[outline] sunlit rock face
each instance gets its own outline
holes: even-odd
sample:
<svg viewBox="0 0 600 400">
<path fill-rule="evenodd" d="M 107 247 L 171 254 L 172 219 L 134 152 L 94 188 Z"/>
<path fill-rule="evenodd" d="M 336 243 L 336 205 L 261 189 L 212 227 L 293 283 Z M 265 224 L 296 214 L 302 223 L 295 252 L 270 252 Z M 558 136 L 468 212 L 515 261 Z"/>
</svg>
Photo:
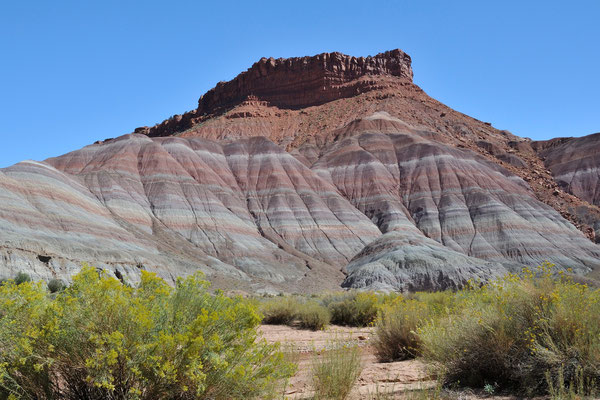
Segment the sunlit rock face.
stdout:
<svg viewBox="0 0 600 400">
<path fill-rule="evenodd" d="M 592 135 L 579 138 L 560 138 L 542 142 L 535 142 L 534 145 L 543 159 L 546 165 L 551 171 L 555 179 L 562 189 L 571 193 L 583 200 L 596 205 L 600 205 L 600 193 L 598 189 L 600 182 L 600 132 Z"/>
<path fill-rule="evenodd" d="M 336 185 L 342 194 L 374 222 L 385 235 L 367 246 L 348 266 L 349 277 L 344 281 L 347 286 L 358 287 L 365 284 L 363 265 L 370 271 L 372 282 L 379 277 L 396 289 L 440 289 L 459 286 L 472 277 L 482 277 L 501 267 L 512 271 L 547 261 L 563 266 L 569 265 L 583 274 L 598 266 L 598 247 L 585 238 L 574 226 L 563 219 L 557 211 L 535 199 L 529 186 L 519 177 L 469 150 L 455 148 L 430 140 L 435 135 L 424 133 L 418 134 L 399 127 L 397 133 L 361 133 L 339 141 L 314 164 L 313 170 Z M 384 265 L 403 278 L 391 282 L 383 272 Z M 423 275 L 429 276 L 421 282 Z"/>
<path fill-rule="evenodd" d="M 326 270 L 315 272 L 335 274 L 369 242 L 379 236 L 379 230 L 329 183 L 320 178 L 298 160 L 265 138 L 252 138 L 222 145 L 203 139 L 163 138 L 151 139 L 142 135 L 128 135 L 104 144 L 97 144 L 42 163 L 25 162 L 3 171 L 0 189 L 5 198 L 1 205 L 6 238 L 16 244 L 17 234 L 22 242 L 39 244 L 21 247 L 31 251 L 32 263 L 40 266 L 36 255 L 51 256 L 55 264 L 67 263 L 65 257 L 101 265 L 125 265 L 152 268 L 169 278 L 200 268 L 210 275 L 218 273 L 237 279 L 250 277 L 278 283 L 301 280 L 314 268 Z M 19 268 L 6 259 L 8 270 Z M 135 271 L 128 267 L 125 272 L 135 277 Z M 41 267 L 40 276 L 47 277 L 45 269 Z"/>
<path fill-rule="evenodd" d="M 533 147 L 548 169 L 557 185 L 552 195 L 563 197 L 565 193 L 570 195 L 575 201 L 565 207 L 563 214 L 575 216 L 583 226 L 588 236 L 596 242 L 600 242 L 600 214 L 598 206 L 600 206 L 600 133 L 590 135 L 578 138 L 558 138 L 546 141 L 532 142 Z"/>
<path fill-rule="evenodd" d="M 86 262 L 135 284 L 142 269 L 154 271 L 169 281 L 200 270 L 219 288 L 256 292 L 265 291 L 311 292 L 349 288 L 410 291 L 458 288 L 470 279 L 482 281 L 546 261 L 583 275 L 600 269 L 600 247 L 593 242 L 600 222 L 597 185 L 596 136 L 535 143 L 461 114 L 428 97 L 413 81 L 409 55 L 397 50 L 359 59 L 337 53 L 290 59 L 262 59 L 235 79 L 218 85 L 201 98 L 197 109 L 154 126 L 138 128 L 135 133 L 95 143 L 80 150 L 42 162 L 26 161 L 0 171 L 0 279 L 22 270 L 39 279 L 68 278 Z"/>
</svg>

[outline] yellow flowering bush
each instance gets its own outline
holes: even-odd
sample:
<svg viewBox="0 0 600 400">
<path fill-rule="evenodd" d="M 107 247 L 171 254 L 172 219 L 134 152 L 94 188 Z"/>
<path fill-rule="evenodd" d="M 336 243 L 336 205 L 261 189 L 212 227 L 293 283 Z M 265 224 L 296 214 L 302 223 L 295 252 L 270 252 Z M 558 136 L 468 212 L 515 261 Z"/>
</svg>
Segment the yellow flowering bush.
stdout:
<svg viewBox="0 0 600 400">
<path fill-rule="evenodd" d="M 376 331 L 374 346 L 379 360 L 385 362 L 415 358 L 421 354 L 422 347 L 421 340 L 417 331 L 423 325 L 433 318 L 437 318 L 455 310 L 456 296 L 453 292 L 438 292 L 436 293 L 415 293 L 405 297 L 398 296 L 383 305 L 375 323 Z"/>
<path fill-rule="evenodd" d="M 589 394 L 595 390 L 596 383 L 600 383 L 600 291 L 563 279 L 557 279 L 550 264 L 545 264 L 535 271 L 525 270 L 520 275 L 511 275 L 480 287 L 468 288 L 456 294 L 460 306 L 446 316 L 432 319 L 418 329 L 422 352 L 427 359 L 437 365 L 446 382 L 477 387 L 489 385 L 529 395 L 544 393 L 558 382 L 567 386 L 585 384 L 580 394 Z"/>
<path fill-rule="evenodd" d="M 179 280 L 174 289 L 152 273 L 143 272 L 140 285 L 135 288 L 123 285 L 120 281 L 87 266 L 74 278 L 72 285 L 52 297 L 42 283 L 26 282 L 19 285 L 9 281 L 0 286 L 0 399 L 228 399 L 267 398 L 274 396 L 280 380 L 290 377 L 295 367 L 285 361 L 277 347 L 258 339 L 257 327 L 261 319 L 252 305 L 240 298 L 229 298 L 220 293 L 210 294 L 208 284 L 198 275 Z"/>
</svg>

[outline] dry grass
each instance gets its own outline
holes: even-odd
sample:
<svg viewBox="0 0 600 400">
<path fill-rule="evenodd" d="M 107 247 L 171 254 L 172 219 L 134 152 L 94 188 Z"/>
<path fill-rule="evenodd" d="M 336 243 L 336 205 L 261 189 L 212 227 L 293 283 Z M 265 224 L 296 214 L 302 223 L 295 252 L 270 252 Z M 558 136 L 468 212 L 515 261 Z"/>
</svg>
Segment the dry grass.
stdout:
<svg viewBox="0 0 600 400">
<path fill-rule="evenodd" d="M 343 400 L 347 398 L 351 391 L 363 368 L 360 349 L 355 345 L 349 345 L 339 342 L 334 344 L 332 350 L 324 351 L 321 356 L 315 356 L 312 366 L 314 397 L 317 400 L 327 399 L 336 400 Z"/>
</svg>

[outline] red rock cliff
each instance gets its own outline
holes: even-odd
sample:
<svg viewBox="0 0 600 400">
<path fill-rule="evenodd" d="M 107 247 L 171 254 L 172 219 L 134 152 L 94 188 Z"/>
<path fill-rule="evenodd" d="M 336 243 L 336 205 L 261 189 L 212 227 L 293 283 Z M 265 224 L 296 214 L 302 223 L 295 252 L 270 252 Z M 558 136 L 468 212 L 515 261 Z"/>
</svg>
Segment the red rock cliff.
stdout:
<svg viewBox="0 0 600 400">
<path fill-rule="evenodd" d="M 319 54 L 315 56 L 284 59 L 264 58 L 229 82 L 221 82 L 199 99 L 198 114 L 211 114 L 230 107 L 241 102 L 250 94 L 281 108 L 300 108 L 322 104 L 337 99 L 356 95 L 368 86 L 363 88 L 345 84 L 365 75 L 390 75 L 402 77 L 412 80 L 413 75 L 410 56 L 398 49 L 370 57 L 354 57 L 335 52 Z"/>
<path fill-rule="evenodd" d="M 136 133 L 142 133 L 151 136 L 166 136 L 189 128 L 209 116 L 219 114 L 251 97 L 285 109 L 296 109 L 323 104 L 337 99 L 351 97 L 377 88 L 377 81 L 357 78 L 369 75 L 387 75 L 399 77 L 412 81 L 413 74 L 410 56 L 398 49 L 367 57 L 353 57 L 336 52 L 332 53 L 323 53 L 312 57 L 280 58 L 263 58 L 232 80 L 227 82 L 220 82 L 200 98 L 197 109 L 181 115 L 177 115 L 151 128 L 145 127 L 136 129 Z"/>
</svg>

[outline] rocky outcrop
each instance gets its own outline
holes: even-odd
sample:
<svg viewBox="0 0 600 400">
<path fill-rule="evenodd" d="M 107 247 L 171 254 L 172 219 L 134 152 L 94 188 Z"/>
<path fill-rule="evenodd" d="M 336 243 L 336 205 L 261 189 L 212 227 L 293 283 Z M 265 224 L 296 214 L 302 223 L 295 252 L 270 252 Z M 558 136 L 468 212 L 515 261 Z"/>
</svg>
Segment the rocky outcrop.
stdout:
<svg viewBox="0 0 600 400">
<path fill-rule="evenodd" d="M 534 147 L 543 159 L 546 166 L 552 173 L 556 181 L 562 189 L 592 204 L 600 205 L 600 193 L 598 189 L 600 184 L 600 132 L 592 135 L 579 138 L 559 138 L 546 141 L 534 142 Z"/>
<path fill-rule="evenodd" d="M 559 196 L 565 192 L 574 196 L 580 202 L 568 206 L 567 212 L 594 232 L 592 237 L 596 242 L 600 241 L 600 209 L 596 206 L 600 206 L 600 133 L 590 135 L 578 138 L 558 138 L 547 141 L 532 142 L 532 146 L 543 160 L 545 165 L 550 171 L 558 187 L 553 194 Z"/>
<path fill-rule="evenodd" d="M 181 115 L 176 115 L 152 128 L 146 127 L 137 128 L 135 133 L 143 133 L 152 136 L 166 136 L 189 129 L 208 117 L 220 114 L 249 99 L 256 99 L 282 109 L 298 109 L 322 104 L 335 100 L 354 96 L 358 94 L 381 88 L 379 80 L 370 79 L 358 80 L 362 77 L 386 75 L 402 78 L 411 81 L 413 76 L 410 56 L 398 49 L 366 57 L 353 57 L 336 52 L 332 53 L 324 53 L 314 56 L 283 59 L 263 58 L 231 81 L 219 83 L 200 98 L 197 109 Z"/>
<path fill-rule="evenodd" d="M 455 290 L 462 287 L 470 280 L 474 282 L 485 282 L 492 278 L 501 276 L 509 272 L 502 265 L 467 256 L 461 253 L 453 251 L 426 237 L 408 235 L 397 231 L 393 231 L 385 234 L 370 244 L 349 263 L 347 267 L 348 275 L 341 286 L 348 288 L 368 288 L 372 290 L 409 292 L 420 291 Z"/>
<path fill-rule="evenodd" d="M 0 220 L 2 224 L 0 272 L 6 277 L 25 267 L 35 277 L 67 279 L 84 262 L 109 269 L 135 283 L 141 268 L 153 270 L 168 279 L 200 269 L 221 286 L 232 287 L 243 281 L 245 287 L 314 290 L 340 285 L 346 270 L 343 286 L 392 290 L 425 290 L 455 288 L 472 278 L 484 279 L 548 260 L 582 275 L 600 266 L 600 248 L 589 241 L 553 209 L 536 200 L 525 181 L 474 152 L 434 141 L 436 133 L 420 130 L 382 111 L 350 124 L 320 153 L 310 167 L 266 138 L 254 137 L 222 143 L 200 138 L 151 138 L 137 134 L 110 140 L 41 163 L 24 162 L 3 170 L 0 176 Z"/>
<path fill-rule="evenodd" d="M 376 87 L 378 81 L 357 81 L 361 77 L 367 75 L 389 75 L 412 80 L 413 75 L 410 56 L 397 49 L 370 57 L 354 57 L 338 53 L 324 53 L 311 57 L 291 58 L 285 59 L 263 58 L 245 72 L 228 82 L 221 82 L 200 98 L 197 111 L 199 115 L 218 113 L 240 103 L 251 95 L 280 108 L 298 109 L 322 104 L 330 101 L 353 96 Z"/>
</svg>

